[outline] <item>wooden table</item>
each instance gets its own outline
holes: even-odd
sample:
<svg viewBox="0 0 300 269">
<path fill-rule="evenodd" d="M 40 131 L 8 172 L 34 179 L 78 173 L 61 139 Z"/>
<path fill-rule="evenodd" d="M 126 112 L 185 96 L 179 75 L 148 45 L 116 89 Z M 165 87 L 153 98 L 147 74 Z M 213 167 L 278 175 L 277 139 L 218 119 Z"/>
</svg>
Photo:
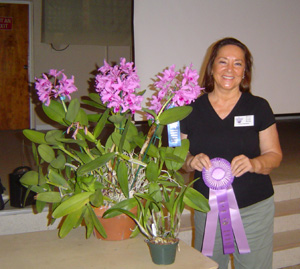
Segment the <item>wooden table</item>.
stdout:
<svg viewBox="0 0 300 269">
<path fill-rule="evenodd" d="M 219 267 L 216 263 L 180 240 L 180 249 L 177 253 L 175 263 L 171 265 L 156 265 L 152 262 L 148 246 L 144 241 L 144 237 L 140 236 L 134 238 L 121 241 L 104 241 L 97 239 L 93 236 L 89 239 L 85 239 L 85 230 L 80 228 L 73 231 L 63 239 L 58 239 L 57 230 L 28 233 L 0 236 L 0 265 L 1 269 L 9 269 L 20 268 L 24 269 L 41 268 L 45 269 L 49 268 L 54 269 L 63 268 L 65 269 L 86 268 L 107 268 L 111 269 L 116 268 L 181 268 L 214 269 Z"/>
</svg>

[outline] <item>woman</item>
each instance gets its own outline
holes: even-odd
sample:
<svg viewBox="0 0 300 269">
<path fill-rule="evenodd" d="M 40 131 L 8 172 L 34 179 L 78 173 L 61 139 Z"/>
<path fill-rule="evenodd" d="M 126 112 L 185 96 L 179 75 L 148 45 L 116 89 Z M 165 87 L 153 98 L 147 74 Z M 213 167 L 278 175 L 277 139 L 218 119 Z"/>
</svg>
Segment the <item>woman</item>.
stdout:
<svg viewBox="0 0 300 269">
<path fill-rule="evenodd" d="M 247 47 L 239 41 L 233 38 L 225 38 L 215 43 L 211 51 L 201 86 L 205 88 L 205 93 L 192 104 L 193 110 L 191 114 L 181 122 L 181 137 L 190 139 L 190 152 L 186 159 L 184 169 L 188 172 L 195 171 L 195 178 L 200 178 L 193 186 L 209 199 L 209 189 L 205 184 L 201 177 L 202 168 L 209 169 L 211 166 L 211 159 L 218 157 L 223 158 L 231 163 L 231 170 L 235 178 L 232 184 L 239 208 L 251 253 L 247 254 L 240 254 L 235 246 L 234 261 L 235 269 L 241 268 L 266 269 L 272 268 L 273 242 L 274 193 L 269 174 L 273 168 L 278 167 L 282 158 L 282 154 L 273 113 L 267 101 L 250 93 L 252 62 L 252 57 Z M 212 259 L 219 263 L 220 268 L 228 269 L 229 255 L 223 255 L 221 234 L 218 226 Z M 206 214 L 199 212 L 195 212 L 195 247 L 201 252 L 205 224 Z"/>
</svg>

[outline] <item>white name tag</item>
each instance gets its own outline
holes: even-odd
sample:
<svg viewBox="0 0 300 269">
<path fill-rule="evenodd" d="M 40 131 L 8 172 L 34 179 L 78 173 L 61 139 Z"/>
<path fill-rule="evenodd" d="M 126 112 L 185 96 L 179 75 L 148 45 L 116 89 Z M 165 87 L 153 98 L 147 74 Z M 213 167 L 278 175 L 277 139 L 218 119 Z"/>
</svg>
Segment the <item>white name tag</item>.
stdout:
<svg viewBox="0 0 300 269">
<path fill-rule="evenodd" d="M 254 126 L 254 115 L 247 115 L 245 116 L 235 116 L 234 121 L 234 127 L 239 127 Z"/>
</svg>

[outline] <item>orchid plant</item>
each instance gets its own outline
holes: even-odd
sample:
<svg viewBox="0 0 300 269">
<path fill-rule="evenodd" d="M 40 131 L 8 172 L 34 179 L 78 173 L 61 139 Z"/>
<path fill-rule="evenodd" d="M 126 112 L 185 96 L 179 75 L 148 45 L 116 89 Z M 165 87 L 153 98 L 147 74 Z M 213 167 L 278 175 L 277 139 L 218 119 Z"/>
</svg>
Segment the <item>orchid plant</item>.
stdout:
<svg viewBox="0 0 300 269">
<path fill-rule="evenodd" d="M 191 112 L 191 107 L 186 106 L 196 99 L 201 90 L 197 82 L 198 76 L 196 71 L 191 66 L 186 68 L 184 72 L 175 72 L 175 65 L 168 68 L 159 76 L 155 86 L 159 91 L 157 96 L 153 96 L 150 102 L 151 106 L 147 109 L 141 107 L 144 92 L 136 92 L 140 87 L 140 81 L 133 63 L 121 58 L 119 65 L 111 66 L 105 61 L 95 79 L 95 93 L 89 93 L 89 99 L 82 99 L 83 104 L 97 110 L 97 113 L 88 113 L 82 108 L 79 99 L 71 99 L 71 94 L 77 90 L 73 75 L 69 80 L 63 72 L 51 69 L 48 74 L 43 74 L 41 78 L 36 78 L 35 86 L 45 114 L 56 123 L 60 124 L 60 128 L 51 130 L 46 133 L 27 129 L 22 132 L 32 143 L 33 154 L 38 167 L 38 171 L 29 171 L 21 179 L 22 184 L 36 193 L 36 206 L 39 213 L 47 203 L 52 204 L 52 223 L 58 218 L 65 217 L 59 231 L 59 236 L 64 237 L 74 228 L 78 227 L 84 219 L 87 230 L 87 239 L 95 227 L 102 236 L 107 236 L 92 207 L 100 207 L 104 205 L 115 209 L 128 210 L 139 204 L 135 195 L 142 194 L 154 195 L 164 186 L 168 188 L 181 188 L 185 186 L 183 178 L 178 171 L 183 165 L 189 146 L 188 140 L 183 140 L 181 146 L 174 148 L 163 146 L 161 138 L 163 126 L 181 120 Z M 139 131 L 133 119 L 134 113 L 143 111 L 149 114 L 149 130 L 146 135 Z M 185 202 L 195 208 L 199 208 L 206 199 L 193 189 L 187 188 L 184 193 Z M 113 126 L 112 131 L 107 139 L 103 139 L 103 133 L 109 126 Z M 109 216 L 120 214 L 117 210 Z"/>
</svg>

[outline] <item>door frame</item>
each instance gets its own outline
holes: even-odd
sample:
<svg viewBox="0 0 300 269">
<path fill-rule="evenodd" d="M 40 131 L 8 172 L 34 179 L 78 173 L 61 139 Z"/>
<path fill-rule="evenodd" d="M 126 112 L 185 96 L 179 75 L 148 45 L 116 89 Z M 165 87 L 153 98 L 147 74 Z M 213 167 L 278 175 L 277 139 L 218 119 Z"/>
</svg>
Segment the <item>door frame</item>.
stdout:
<svg viewBox="0 0 300 269">
<path fill-rule="evenodd" d="M 33 51 L 33 1 L 23 0 L 25 1 L 19 0 L 21 1 L 9 0 L 4 1 L 0 0 L 0 3 L 7 4 L 27 4 L 28 6 L 28 13 L 29 11 L 28 17 L 29 21 L 28 28 L 28 64 L 27 62 L 28 68 L 28 83 L 30 84 L 34 82 L 34 72 Z M 35 127 L 34 109 L 34 105 L 32 102 L 31 94 L 29 94 L 29 103 L 30 109 L 29 107 L 30 119 L 30 129 L 36 128 Z"/>
</svg>

